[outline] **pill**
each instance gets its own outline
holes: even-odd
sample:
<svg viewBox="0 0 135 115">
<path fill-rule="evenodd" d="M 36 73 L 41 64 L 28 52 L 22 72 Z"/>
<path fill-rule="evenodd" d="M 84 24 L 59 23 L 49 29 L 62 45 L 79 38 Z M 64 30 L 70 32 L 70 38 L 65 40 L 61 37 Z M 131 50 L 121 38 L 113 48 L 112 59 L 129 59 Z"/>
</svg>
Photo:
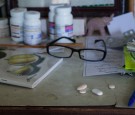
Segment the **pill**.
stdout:
<svg viewBox="0 0 135 115">
<path fill-rule="evenodd" d="M 88 91 L 85 89 L 83 90 L 78 91 L 82 94 L 84 94 Z"/>
<path fill-rule="evenodd" d="M 87 84 L 84 84 L 80 85 L 78 88 L 77 86 L 77 90 L 80 90 L 78 91 L 83 90 L 87 88 Z"/>
<path fill-rule="evenodd" d="M 101 90 L 97 89 L 92 89 L 92 92 L 97 95 L 99 96 L 103 95 L 103 92 Z"/>
<path fill-rule="evenodd" d="M 111 84 L 109 86 L 110 89 L 115 89 L 115 85 Z"/>
</svg>

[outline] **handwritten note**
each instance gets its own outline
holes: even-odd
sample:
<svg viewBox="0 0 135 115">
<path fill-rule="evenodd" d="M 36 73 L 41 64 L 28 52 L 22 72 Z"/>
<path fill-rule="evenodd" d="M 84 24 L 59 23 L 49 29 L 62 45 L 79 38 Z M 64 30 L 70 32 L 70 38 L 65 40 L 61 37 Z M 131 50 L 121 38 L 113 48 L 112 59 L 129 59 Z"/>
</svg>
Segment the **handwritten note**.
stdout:
<svg viewBox="0 0 135 115">
<path fill-rule="evenodd" d="M 123 51 L 119 50 L 109 49 L 107 49 L 107 54 L 106 58 L 102 61 L 96 62 L 84 62 L 84 67 L 83 76 L 88 76 L 103 75 L 107 74 L 120 73 L 122 70 L 123 62 L 122 64 L 123 55 Z M 98 39 L 98 37 L 90 37 L 86 39 L 86 46 L 87 48 L 91 48 L 95 46 L 94 43 L 95 39 Z M 89 54 L 87 53 L 83 56 L 88 56 Z M 102 47 L 102 46 L 103 45 L 99 46 Z M 99 39 L 101 39 L 100 37 Z"/>
</svg>

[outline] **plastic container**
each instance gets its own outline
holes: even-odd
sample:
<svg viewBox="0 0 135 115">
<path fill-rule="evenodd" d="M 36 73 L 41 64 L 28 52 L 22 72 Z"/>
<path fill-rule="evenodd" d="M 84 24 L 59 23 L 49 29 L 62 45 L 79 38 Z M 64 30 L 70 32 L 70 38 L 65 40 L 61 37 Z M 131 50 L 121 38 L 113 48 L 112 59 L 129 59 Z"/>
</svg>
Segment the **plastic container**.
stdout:
<svg viewBox="0 0 135 115">
<path fill-rule="evenodd" d="M 49 10 L 50 10 L 48 15 L 49 23 L 49 35 L 50 39 L 55 39 L 55 13 L 56 15 L 55 11 L 57 7 L 62 6 L 62 4 L 52 4 L 51 6 L 50 4 Z"/>
<path fill-rule="evenodd" d="M 0 35 L 1 39 L 3 37 L 9 37 L 9 30 L 8 19 L 6 18 L 0 18 Z"/>
<path fill-rule="evenodd" d="M 68 37 L 73 38 L 73 17 L 71 13 L 71 7 L 69 6 L 63 6 L 56 8 L 55 25 L 56 38 L 63 37 Z M 65 43 L 69 43 L 69 40 L 65 39 L 63 39 L 58 42 Z"/>
<path fill-rule="evenodd" d="M 36 45 L 41 43 L 42 41 L 42 36 L 41 27 L 40 12 L 36 11 L 29 11 L 25 13 L 24 28 L 24 43 L 28 44 L 29 45 Z"/>
<path fill-rule="evenodd" d="M 10 13 L 11 16 L 10 21 L 11 36 L 11 37 L 13 41 L 18 42 L 23 42 L 23 29 L 24 17 L 24 13 L 28 10 L 25 8 L 15 8 L 11 10 Z"/>
</svg>

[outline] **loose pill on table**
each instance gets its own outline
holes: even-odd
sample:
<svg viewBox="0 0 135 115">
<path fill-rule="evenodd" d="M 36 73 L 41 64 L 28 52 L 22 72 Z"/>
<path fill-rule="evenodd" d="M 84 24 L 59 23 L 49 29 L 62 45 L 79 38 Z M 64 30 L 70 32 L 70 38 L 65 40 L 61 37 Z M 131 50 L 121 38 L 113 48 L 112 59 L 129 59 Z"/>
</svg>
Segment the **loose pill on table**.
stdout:
<svg viewBox="0 0 135 115">
<path fill-rule="evenodd" d="M 88 91 L 85 89 L 83 90 L 78 91 L 82 94 L 84 94 Z"/>
<path fill-rule="evenodd" d="M 78 88 L 77 86 L 77 90 L 80 90 L 78 91 L 83 90 L 87 88 L 87 84 L 84 84 L 80 85 Z"/>
<path fill-rule="evenodd" d="M 92 89 L 92 92 L 97 95 L 99 96 L 103 95 L 103 92 L 101 90 L 97 89 Z"/>
<path fill-rule="evenodd" d="M 110 84 L 109 87 L 111 89 L 115 89 L 115 85 Z"/>
</svg>

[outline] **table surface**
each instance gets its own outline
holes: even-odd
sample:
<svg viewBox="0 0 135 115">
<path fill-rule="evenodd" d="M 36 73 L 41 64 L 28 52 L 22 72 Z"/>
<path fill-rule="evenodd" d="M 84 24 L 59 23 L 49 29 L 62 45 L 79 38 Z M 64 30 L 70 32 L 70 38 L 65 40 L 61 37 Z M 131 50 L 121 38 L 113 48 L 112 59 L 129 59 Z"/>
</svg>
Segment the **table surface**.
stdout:
<svg viewBox="0 0 135 115">
<path fill-rule="evenodd" d="M 39 112 L 48 113 L 55 113 L 59 114 L 70 113 L 86 114 L 90 112 L 94 114 L 101 114 L 101 115 L 106 113 L 119 114 L 121 113 L 125 114 L 125 112 L 132 114 L 130 115 L 134 114 L 134 109 L 129 109 L 127 106 L 128 100 L 134 88 L 135 79 L 132 77 L 126 76 L 122 76 L 119 74 L 106 75 L 98 76 L 87 77 L 83 77 L 83 61 L 79 59 L 78 54 L 75 53 L 72 57 L 68 59 L 64 59 L 63 63 L 59 66 L 41 82 L 38 86 L 33 89 L 30 89 L 14 86 L 4 84 L 0 84 L 0 113 L 3 113 L 12 112 L 16 114 L 17 112 L 22 111 L 25 113 L 35 111 L 35 113 L 41 111 Z M 88 85 L 88 89 L 86 94 L 80 94 L 76 89 L 79 85 L 85 83 Z M 105 95 L 99 96 L 94 95 L 90 90 L 94 88 L 97 88 L 103 91 Z M 108 87 L 109 84 L 113 84 L 117 87 L 113 90 L 110 90 Z M 133 108 L 135 107 L 134 105 Z"/>
</svg>

